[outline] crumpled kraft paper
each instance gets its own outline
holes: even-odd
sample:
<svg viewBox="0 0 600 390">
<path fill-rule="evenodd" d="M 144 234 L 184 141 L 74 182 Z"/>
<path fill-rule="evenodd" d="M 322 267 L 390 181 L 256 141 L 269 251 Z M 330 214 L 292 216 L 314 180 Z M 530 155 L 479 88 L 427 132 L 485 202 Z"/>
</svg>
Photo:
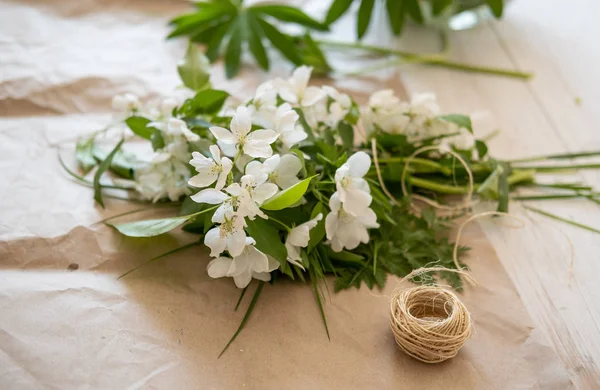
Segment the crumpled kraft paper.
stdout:
<svg viewBox="0 0 600 390">
<path fill-rule="evenodd" d="M 223 389 L 234 388 L 267 389 L 375 388 L 380 389 L 460 389 L 571 388 L 568 375 L 533 324 L 493 250 L 477 227 L 467 228 L 462 240 L 473 248 L 467 261 L 480 285 L 460 295 L 473 315 L 475 332 L 456 358 L 442 364 L 426 365 L 408 357 L 397 348 L 388 324 L 389 297 L 399 280 L 391 277 L 384 291 L 361 289 L 326 295 L 324 307 L 332 341 L 328 341 L 311 288 L 307 285 L 285 281 L 265 288 L 245 329 L 220 360 L 216 358 L 236 329 L 257 285 L 253 283 L 238 312 L 232 311 L 240 293 L 230 280 L 211 280 L 205 272 L 209 256 L 200 246 L 153 263 L 122 279 L 116 277 L 156 255 L 192 241 L 195 237 L 179 232 L 147 240 L 123 237 L 96 221 L 141 206 L 107 198 L 106 211 L 93 204 L 92 191 L 72 182 L 57 163 L 58 150 L 72 164 L 72 139 L 99 128 L 110 120 L 109 107 L 112 95 L 130 90 L 147 99 L 170 92 L 178 83 L 174 67 L 186 47 L 183 42 L 165 43 L 165 20 L 187 9 L 184 2 L 150 1 L 36 1 L 3 2 L 0 15 L 0 145 L 0 293 L 0 389 L 111 389 L 142 388 Z M 237 80 L 226 82 L 218 69 L 212 83 L 243 98 L 266 76 L 248 70 Z M 365 95 L 380 88 L 402 89 L 396 78 L 339 80 L 339 86 Z M 144 219 L 174 211 L 165 208 L 136 216 Z"/>
</svg>

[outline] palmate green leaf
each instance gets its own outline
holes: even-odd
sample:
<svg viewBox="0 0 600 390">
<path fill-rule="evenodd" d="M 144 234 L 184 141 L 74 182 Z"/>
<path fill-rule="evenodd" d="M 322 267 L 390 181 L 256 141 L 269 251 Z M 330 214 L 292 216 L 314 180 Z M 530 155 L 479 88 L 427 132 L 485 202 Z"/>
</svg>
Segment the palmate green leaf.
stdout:
<svg viewBox="0 0 600 390">
<path fill-rule="evenodd" d="M 295 49 L 293 41 L 290 37 L 282 33 L 278 30 L 273 25 L 261 18 L 259 18 L 258 21 L 264 33 L 267 38 L 275 48 L 281 52 L 285 57 L 297 66 L 302 65 L 302 60 L 301 58 Z"/>
<path fill-rule="evenodd" d="M 357 36 L 360 40 L 365 34 L 368 29 L 370 23 L 372 11 L 374 6 L 374 0 L 362 0 L 358 13 L 357 24 Z"/>
<path fill-rule="evenodd" d="M 327 25 L 317 21 L 312 18 L 299 9 L 295 7 L 284 5 L 275 4 L 271 5 L 258 5 L 250 7 L 249 10 L 258 13 L 271 16 L 282 21 L 298 24 L 306 27 L 320 31 L 328 31 L 329 29 Z"/>
<path fill-rule="evenodd" d="M 440 119 L 456 124 L 460 127 L 465 128 L 472 134 L 473 134 L 472 122 L 469 116 L 460 114 L 449 114 L 447 115 L 439 116 Z"/>
<path fill-rule="evenodd" d="M 486 0 L 486 2 L 489 7 L 496 18 L 501 18 L 503 13 L 504 5 L 504 0 Z"/>
<path fill-rule="evenodd" d="M 320 47 L 308 33 L 300 37 L 294 37 L 294 43 L 296 48 L 299 52 L 303 62 L 303 64 L 313 67 L 313 75 L 327 75 L 332 69 Z"/>
<path fill-rule="evenodd" d="M 189 220 L 202 214 L 215 210 L 219 206 L 216 206 L 188 215 L 176 217 L 139 221 L 117 224 L 119 223 L 106 223 L 113 227 L 123 234 L 129 237 L 152 237 L 171 231 Z"/>
<path fill-rule="evenodd" d="M 222 24 L 215 28 L 210 39 L 206 44 L 206 56 L 212 64 L 214 62 L 219 58 L 221 48 L 223 41 L 231 26 L 233 22 L 231 20 Z"/>
<path fill-rule="evenodd" d="M 404 5 L 406 8 L 406 10 L 411 17 L 415 22 L 419 24 L 423 24 L 424 20 L 422 12 L 420 7 L 419 0 L 403 0 Z"/>
<path fill-rule="evenodd" d="M 178 74 L 184 85 L 192 90 L 199 91 L 210 87 L 210 63 L 206 57 L 196 45 L 190 43 L 183 59 L 177 67 Z"/>
<path fill-rule="evenodd" d="M 240 66 L 243 31 L 243 21 L 239 18 L 232 26 L 230 35 L 224 59 L 225 63 L 225 70 L 227 78 L 230 79 L 234 77 L 238 73 Z"/>
<path fill-rule="evenodd" d="M 93 184 L 94 188 L 94 198 L 104 209 L 104 205 L 102 197 L 102 187 L 100 183 L 101 177 L 104 173 L 110 167 L 112 160 L 115 155 L 119 150 L 124 142 L 124 139 L 122 139 L 99 165 L 97 170 L 94 176 Z"/>
<path fill-rule="evenodd" d="M 266 53 L 263 43 L 262 44 L 263 33 L 262 29 L 256 17 L 252 12 L 248 12 L 247 16 L 248 28 L 248 43 L 250 50 L 260 67 L 265 70 L 269 70 L 269 59 Z"/>
<path fill-rule="evenodd" d="M 311 180 L 318 175 L 315 175 L 305 179 L 291 187 L 287 189 L 280 192 L 266 201 L 261 207 L 262 209 L 269 210 L 281 210 L 285 208 L 289 207 L 299 201 L 306 192 L 309 184 Z"/>
<path fill-rule="evenodd" d="M 82 139 L 77 142 L 76 147 L 76 153 L 75 153 L 78 164 L 85 175 L 93 168 L 97 165 L 97 160 L 93 157 L 93 152 L 95 137 L 93 136 L 87 139 Z"/>
<path fill-rule="evenodd" d="M 452 0 L 431 0 L 431 2 L 432 12 L 433 16 L 437 16 L 441 15 L 444 10 L 445 10 L 452 4 Z"/>
<path fill-rule="evenodd" d="M 133 133 L 145 139 L 150 140 L 153 133 L 155 129 L 147 126 L 151 121 L 149 119 L 139 116 L 131 116 L 125 120 L 125 122 L 129 128 L 133 131 Z"/>
<path fill-rule="evenodd" d="M 353 1 L 354 0 L 335 0 L 331 5 L 328 11 L 325 20 L 325 22 L 328 26 L 338 20 L 341 16 L 345 14 L 348 10 Z M 392 0 L 398 2 L 397 0 Z"/>
<path fill-rule="evenodd" d="M 396 36 L 400 34 L 404 25 L 405 13 L 406 8 L 404 5 L 404 1 L 392 0 L 387 0 L 386 5 L 388 16 L 389 21 L 393 32 Z"/>
<path fill-rule="evenodd" d="M 184 35 L 192 35 L 197 31 L 206 28 L 207 23 L 224 16 L 230 15 L 236 11 L 235 6 L 232 10 L 227 4 L 227 1 L 209 2 L 198 3 L 202 5 L 197 12 L 180 16 L 171 20 L 170 24 L 177 26 L 168 36 L 167 38 L 172 38 Z"/>
</svg>

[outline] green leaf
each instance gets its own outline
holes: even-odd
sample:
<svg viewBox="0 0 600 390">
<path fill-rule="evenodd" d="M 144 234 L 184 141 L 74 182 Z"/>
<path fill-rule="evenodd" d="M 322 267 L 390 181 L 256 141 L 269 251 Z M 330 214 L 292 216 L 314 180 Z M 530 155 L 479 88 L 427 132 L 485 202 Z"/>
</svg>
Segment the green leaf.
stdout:
<svg viewBox="0 0 600 390">
<path fill-rule="evenodd" d="M 372 12 L 374 4 L 374 0 L 362 0 L 358 13 L 357 24 L 357 36 L 360 40 L 365 34 L 369 26 Z"/>
<path fill-rule="evenodd" d="M 508 177 L 511 171 L 509 167 L 506 163 L 500 163 L 499 167 L 503 168 L 499 176 L 498 187 L 498 191 L 499 195 L 497 211 L 507 213 L 508 211 L 509 200 L 510 190 L 508 181 Z"/>
<path fill-rule="evenodd" d="M 333 259 L 346 262 L 364 264 L 364 257 L 348 251 L 343 251 L 337 252 L 333 251 L 329 246 L 328 248 L 328 254 L 331 259 Z"/>
<path fill-rule="evenodd" d="M 419 24 L 423 24 L 424 20 L 422 12 L 420 7 L 419 0 L 403 0 L 403 4 L 404 2 L 408 13 L 415 22 Z"/>
<path fill-rule="evenodd" d="M 150 140 L 154 129 L 146 126 L 152 121 L 146 118 L 138 116 L 131 116 L 124 121 L 130 129 L 137 135 L 145 139 Z"/>
<path fill-rule="evenodd" d="M 106 170 L 110 167 L 112 160 L 115 155 L 119 150 L 124 142 L 123 138 L 114 148 L 104 160 L 100 163 L 96 172 L 94 176 L 93 187 L 94 185 L 94 198 L 104 209 L 104 205 L 102 197 L 102 188 L 100 182 L 101 177 Z"/>
<path fill-rule="evenodd" d="M 326 318 L 319 290 L 317 284 L 318 281 L 316 275 L 315 277 L 314 271 L 310 271 L 311 275 L 311 279 L 313 290 L 321 316 L 326 332 L 328 339 L 331 340 Z"/>
<path fill-rule="evenodd" d="M 305 179 L 289 188 L 280 192 L 266 201 L 261 207 L 262 209 L 269 210 L 280 210 L 288 207 L 294 204 L 299 201 L 306 192 L 309 184 L 311 180 L 318 175 L 315 175 Z"/>
<path fill-rule="evenodd" d="M 248 26 L 248 43 L 250 50 L 260 67 L 265 70 L 269 70 L 269 60 L 262 42 L 263 32 L 260 25 L 255 15 L 250 12 L 247 14 Z"/>
<path fill-rule="evenodd" d="M 207 42 L 206 47 L 206 56 L 211 63 L 216 61 L 219 57 L 222 43 L 233 22 L 232 21 L 228 21 L 216 28 L 213 33 L 211 39 Z"/>
<path fill-rule="evenodd" d="M 310 219 L 314 218 L 320 213 L 324 216 L 317 224 L 314 228 L 310 230 L 309 235 L 310 235 L 309 242 L 306 250 L 310 253 L 316 245 L 320 243 L 326 235 L 325 226 L 325 219 L 327 211 L 321 202 L 316 204 L 311 213 Z"/>
<path fill-rule="evenodd" d="M 135 154 L 119 150 L 113 157 L 109 167 L 110 171 L 124 178 L 129 179 L 133 179 L 135 170 L 138 164 L 137 158 Z M 107 152 L 95 146 L 93 149 L 93 154 L 96 159 L 100 162 L 104 161 L 107 158 L 108 154 Z"/>
<path fill-rule="evenodd" d="M 335 0 L 331 5 L 327 13 L 325 22 L 328 26 L 338 20 L 341 16 L 347 12 L 349 8 L 353 1 L 354 0 Z"/>
<path fill-rule="evenodd" d="M 331 71 L 331 67 L 321 49 L 315 40 L 307 33 L 300 37 L 296 37 L 294 41 L 302 59 L 303 64 L 313 67 L 313 75 L 326 75 Z"/>
<path fill-rule="evenodd" d="M 504 4 L 504 0 L 486 0 L 486 2 L 489 7 L 496 18 L 501 18 L 503 13 Z"/>
<path fill-rule="evenodd" d="M 262 290 L 264 286 L 264 282 L 260 281 L 258 285 L 257 289 L 245 314 L 238 328 L 232 337 L 219 355 L 219 359 L 237 337 L 241 332 L 245 326 L 254 308 Z"/>
<path fill-rule="evenodd" d="M 197 12 L 180 16 L 171 20 L 170 24 L 177 26 L 168 36 L 168 39 L 184 35 L 192 35 L 196 31 L 203 28 L 206 28 L 206 25 L 220 17 L 224 17 L 226 15 L 231 13 L 230 7 L 224 7 L 216 2 L 206 2 Z"/>
<path fill-rule="evenodd" d="M 181 225 L 192 218 L 216 209 L 219 206 L 216 206 L 188 215 L 176 217 L 138 221 L 118 224 L 108 223 L 106 224 L 113 227 L 123 234 L 129 237 L 153 237 L 170 231 Z"/>
<path fill-rule="evenodd" d="M 199 92 L 191 99 L 187 99 L 177 112 L 186 117 L 195 117 L 199 115 L 214 115 L 221 109 L 225 101 L 230 96 L 227 92 L 219 90 L 210 89 L 206 89 Z M 208 122 L 204 121 L 201 123 L 205 124 Z"/>
<path fill-rule="evenodd" d="M 480 140 L 476 140 L 475 143 L 475 147 L 478 152 L 478 156 L 479 160 L 481 160 L 486 156 L 488 152 L 488 148 L 485 142 Z"/>
<path fill-rule="evenodd" d="M 472 135 L 473 133 L 472 123 L 470 117 L 465 115 L 459 114 L 449 114 L 447 115 L 439 116 L 440 119 L 456 124 L 460 127 L 462 128 L 466 128 Z"/>
<path fill-rule="evenodd" d="M 400 34 L 404 25 L 405 13 L 404 1 L 394 0 L 387 0 L 386 3 L 387 11 L 390 24 L 393 32 L 396 36 Z"/>
<path fill-rule="evenodd" d="M 281 271 L 293 277 L 291 273 L 291 269 L 287 260 L 287 251 L 279 235 L 279 231 L 270 223 L 268 221 L 261 218 L 255 218 L 255 220 L 247 221 L 247 226 L 246 230 L 251 237 L 256 241 L 255 247 L 264 253 L 271 256 L 280 263 Z"/>
<path fill-rule="evenodd" d="M 271 16 L 282 21 L 298 24 L 306 27 L 320 31 L 328 31 L 329 29 L 327 25 L 317 21 L 312 18 L 299 9 L 291 6 L 274 4 L 272 5 L 258 5 L 250 7 L 249 9 L 255 12 Z"/>
<path fill-rule="evenodd" d="M 434 16 L 439 16 L 446 9 L 452 4 L 452 0 L 431 0 L 431 4 L 433 17 Z"/>
<path fill-rule="evenodd" d="M 264 20 L 259 18 L 258 21 L 264 33 L 267 38 L 275 48 L 281 52 L 286 58 L 296 65 L 302 65 L 302 60 L 295 49 L 293 42 L 290 37 L 280 32 L 272 25 Z"/>
<path fill-rule="evenodd" d="M 338 129 L 344 148 L 348 149 L 352 149 L 354 146 L 354 130 L 352 126 L 345 122 L 340 122 L 338 126 Z"/>
<path fill-rule="evenodd" d="M 207 58 L 197 46 L 191 43 L 190 42 L 186 53 L 181 63 L 176 67 L 181 80 L 186 87 L 196 91 L 199 91 L 210 87 L 210 64 Z"/>
<path fill-rule="evenodd" d="M 176 253 L 194 246 L 200 245 L 200 242 L 192 242 L 192 243 L 184 245 L 157 256 L 156 256 L 126 272 L 118 277 L 117 280 L 122 278 L 134 272 L 139 269 L 152 263 L 158 260 L 166 257 L 172 254 Z"/>
<path fill-rule="evenodd" d="M 233 78 L 238 72 L 240 67 L 241 52 L 242 46 L 242 28 L 240 19 L 238 19 L 232 28 L 227 47 L 224 59 L 225 65 L 226 77 L 229 79 Z"/>
<path fill-rule="evenodd" d="M 150 139 L 153 150 L 155 151 L 164 147 L 166 145 L 165 144 L 161 131 L 157 129 L 154 129 L 151 135 Z"/>
<path fill-rule="evenodd" d="M 95 139 L 93 135 L 91 138 L 79 140 L 76 145 L 76 159 L 80 168 L 81 168 L 85 175 L 93 168 L 97 165 L 97 162 L 93 155 L 93 151 Z"/>
</svg>

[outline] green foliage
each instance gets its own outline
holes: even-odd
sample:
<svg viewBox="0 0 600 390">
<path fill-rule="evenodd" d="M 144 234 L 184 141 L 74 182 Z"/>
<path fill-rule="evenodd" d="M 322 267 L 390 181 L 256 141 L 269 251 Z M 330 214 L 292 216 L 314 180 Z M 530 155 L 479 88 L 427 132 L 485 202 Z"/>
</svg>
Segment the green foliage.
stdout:
<svg viewBox="0 0 600 390">
<path fill-rule="evenodd" d="M 214 115 L 218 113 L 222 107 L 225 101 L 230 96 L 227 92 L 219 90 L 210 89 L 206 89 L 199 92 L 192 98 L 188 99 L 176 110 L 176 114 L 184 117 L 185 118 L 193 118 L 199 115 Z M 204 121 L 205 127 L 211 126 L 210 124 Z"/>
<path fill-rule="evenodd" d="M 447 114 L 449 115 L 445 115 L 438 117 L 441 119 L 455 124 L 462 128 L 466 128 L 472 135 L 473 133 L 472 123 L 469 116 L 460 114 Z"/>
<path fill-rule="evenodd" d="M 232 78 L 239 72 L 241 55 L 245 44 L 247 44 L 254 58 L 261 68 L 268 70 L 270 63 L 263 41 L 269 41 L 274 48 L 295 64 L 300 65 L 303 61 L 294 48 L 294 42 L 291 37 L 279 31 L 270 21 L 295 24 L 310 29 L 320 31 L 327 31 L 329 26 L 312 18 L 296 7 L 278 4 L 259 4 L 248 7 L 244 6 L 243 1 L 234 3 L 230 0 L 213 0 L 196 4 L 198 9 L 192 13 L 180 16 L 172 20 L 171 24 L 174 28 L 168 38 L 188 36 L 192 42 L 204 44 L 206 48 L 206 56 L 211 62 L 219 58 L 222 48 L 226 41 L 225 58 L 225 66 L 227 78 Z M 197 91 L 200 83 L 191 82 Z M 197 59 L 197 57 L 190 55 L 190 58 Z M 189 86 L 184 79 L 184 85 Z M 204 67 L 194 67 L 200 69 Z"/>
<path fill-rule="evenodd" d="M 131 116 L 125 120 L 126 125 L 133 131 L 133 133 L 145 139 L 150 140 L 153 133 L 155 129 L 147 126 L 151 121 L 146 118 L 138 116 Z"/>
<path fill-rule="evenodd" d="M 97 162 L 93 155 L 93 151 L 95 139 L 94 135 L 91 137 L 86 139 L 82 139 L 77 142 L 75 155 L 79 166 L 85 175 L 86 174 L 97 165 Z"/>
<path fill-rule="evenodd" d="M 504 0 L 485 0 L 470 2 L 466 5 L 462 1 L 456 0 L 386 0 L 385 4 L 388 18 L 394 35 L 400 35 L 408 17 L 418 24 L 424 24 L 425 20 L 422 7 L 428 8 L 431 12 L 432 16 L 438 17 L 444 14 L 449 9 L 454 13 L 460 12 L 486 3 L 496 18 L 501 18 L 503 11 Z M 324 22 L 329 25 L 335 22 L 343 15 L 348 12 L 353 1 L 360 4 L 356 20 L 356 26 L 357 38 L 360 39 L 364 36 L 370 26 L 374 0 L 334 0 L 328 11 Z"/>
<path fill-rule="evenodd" d="M 115 155 L 119 151 L 121 147 L 124 142 L 124 139 L 122 139 L 99 165 L 97 170 L 94 176 L 93 184 L 94 190 L 94 198 L 104 209 L 104 204 L 102 196 L 102 187 L 100 183 L 100 180 L 102 176 L 109 168 Z"/>
<path fill-rule="evenodd" d="M 184 85 L 189 88 L 196 91 L 200 91 L 206 88 L 210 88 L 210 64 L 208 60 L 202 52 L 197 46 L 190 43 L 184 58 L 177 68 L 178 73 Z"/>
<path fill-rule="evenodd" d="M 297 183 L 291 187 L 285 190 L 281 191 L 271 198 L 266 201 L 261 207 L 266 210 L 281 210 L 289 207 L 293 205 L 299 201 L 306 192 L 308 188 L 310 181 L 317 176 L 312 176 Z"/>
</svg>

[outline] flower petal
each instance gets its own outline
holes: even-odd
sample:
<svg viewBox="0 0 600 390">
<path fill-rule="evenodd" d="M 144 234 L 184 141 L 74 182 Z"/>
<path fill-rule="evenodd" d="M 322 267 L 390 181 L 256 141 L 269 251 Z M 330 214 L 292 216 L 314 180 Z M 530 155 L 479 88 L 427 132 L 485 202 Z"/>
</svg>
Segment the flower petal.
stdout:
<svg viewBox="0 0 600 390">
<path fill-rule="evenodd" d="M 235 231 L 231 233 L 227 239 L 227 249 L 232 257 L 239 256 L 243 251 L 246 245 L 246 236 L 244 230 Z"/>
<path fill-rule="evenodd" d="M 271 279 L 271 274 L 268 272 L 256 273 L 258 272 L 252 272 L 252 278 L 266 282 L 270 281 Z"/>
<path fill-rule="evenodd" d="M 332 212 L 327 215 L 325 221 L 326 235 L 328 240 L 332 240 L 336 233 L 339 224 L 338 221 L 338 214 L 336 210 L 336 212 Z"/>
<path fill-rule="evenodd" d="M 343 207 L 346 212 L 352 215 L 356 216 L 360 216 L 366 213 L 372 201 L 372 196 L 368 193 L 364 191 L 356 189 L 350 189 L 345 191 L 345 198 L 343 203 Z"/>
<path fill-rule="evenodd" d="M 231 126 L 231 131 L 238 139 L 243 136 L 244 136 L 250 132 L 252 126 L 250 113 L 246 106 L 239 106 L 231 121 L 230 128 Z"/>
<path fill-rule="evenodd" d="M 204 244 L 211 249 L 210 256 L 215 257 L 219 256 L 225 249 L 226 245 L 226 241 L 220 237 L 220 227 L 215 227 L 207 232 L 204 239 Z"/>
<path fill-rule="evenodd" d="M 237 139 L 232 132 L 224 128 L 216 126 L 214 126 L 209 128 L 209 129 L 215 138 L 220 141 L 227 144 L 233 145 L 237 143 Z"/>
<path fill-rule="evenodd" d="M 188 184 L 194 187 L 202 188 L 208 186 L 217 180 L 218 174 L 209 169 L 202 169 L 199 173 L 188 180 Z"/>
<path fill-rule="evenodd" d="M 219 204 L 224 202 L 228 197 L 228 195 L 218 190 L 212 188 L 208 188 L 201 191 L 191 196 L 192 200 L 198 203 Z"/>
<path fill-rule="evenodd" d="M 260 130 L 256 130 L 247 135 L 247 142 L 263 143 L 270 144 L 276 141 L 279 135 L 275 131 L 266 129 L 262 129 Z"/>
<path fill-rule="evenodd" d="M 220 151 L 219 147 L 216 145 L 211 145 L 209 148 L 211 154 L 213 159 L 215 162 L 219 162 L 221 160 Z M 198 152 L 193 152 L 196 153 Z"/>
<path fill-rule="evenodd" d="M 259 142 L 252 143 L 248 142 L 244 144 L 243 149 L 244 153 L 249 156 L 255 158 L 266 158 L 271 156 L 273 152 L 271 146 L 268 144 Z"/>
<path fill-rule="evenodd" d="M 236 287 L 241 288 L 245 288 L 248 286 L 252 279 L 252 271 L 248 270 L 247 270 L 239 275 L 233 277 Z"/>
<path fill-rule="evenodd" d="M 263 183 L 255 188 L 252 194 L 253 201 L 260 205 L 268 199 L 275 195 L 278 191 L 278 185 L 271 183 Z"/>
<path fill-rule="evenodd" d="M 209 262 L 207 266 L 207 271 L 208 275 L 212 278 L 219 278 L 227 276 L 230 268 L 232 264 L 232 259 L 224 257 L 219 257 Z"/>
<path fill-rule="evenodd" d="M 300 101 L 301 106 L 306 107 L 311 106 L 317 103 L 326 97 L 325 92 L 321 88 L 313 86 L 309 86 L 304 92 L 301 103 Z"/>
<path fill-rule="evenodd" d="M 362 177 L 369 171 L 371 164 L 371 159 L 367 153 L 361 151 L 352 155 L 347 161 L 345 165 L 347 165 L 349 169 L 349 175 L 356 177 Z"/>
</svg>

